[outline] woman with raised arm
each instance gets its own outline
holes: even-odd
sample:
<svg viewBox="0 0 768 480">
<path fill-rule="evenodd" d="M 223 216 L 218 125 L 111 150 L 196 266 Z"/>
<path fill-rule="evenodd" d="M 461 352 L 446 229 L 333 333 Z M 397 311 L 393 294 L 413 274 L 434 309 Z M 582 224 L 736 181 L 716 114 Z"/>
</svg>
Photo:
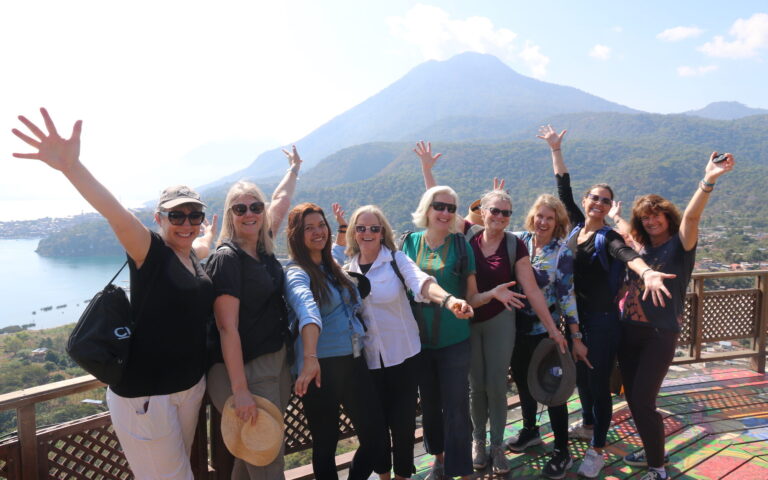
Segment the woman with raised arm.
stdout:
<svg viewBox="0 0 768 480">
<path fill-rule="evenodd" d="M 676 278 L 670 280 L 671 306 L 664 309 L 643 297 L 642 274 L 630 273 L 630 281 L 621 323 L 622 335 L 618 357 L 628 404 L 644 449 L 625 456 L 625 463 L 650 468 L 642 480 L 666 479 L 664 445 L 665 438 L 662 417 L 656 409 L 656 400 L 664 378 L 673 359 L 685 303 L 686 291 L 694 266 L 700 219 L 718 178 L 734 168 L 735 160 L 729 152 L 720 162 L 716 151 L 707 163 L 704 174 L 682 216 L 672 203 L 657 195 L 645 195 L 635 200 L 630 221 L 631 235 L 640 246 L 642 258 L 655 269 L 676 274 Z"/>
<path fill-rule="evenodd" d="M 477 267 L 477 274 L 468 281 L 468 300 L 476 310 L 470 326 L 471 359 L 469 372 L 471 409 L 473 428 L 473 468 L 484 469 L 490 463 L 486 445 L 486 424 L 490 422 L 490 461 L 494 474 L 504 474 L 510 470 L 502 444 L 507 415 L 507 375 L 515 343 L 516 328 L 515 309 L 524 306 L 508 288 L 515 283 L 520 284 L 532 307 L 542 321 L 545 331 L 566 352 L 567 346 L 566 340 L 557 328 L 544 297 L 536 283 L 527 248 L 521 240 L 505 230 L 509 224 L 512 211 L 511 197 L 494 181 L 494 189 L 481 197 L 480 210 L 484 226 L 476 226 L 456 215 L 453 224 L 464 232 L 469 241 Z M 440 154 L 432 155 L 431 144 L 420 142 L 415 150 L 421 161 L 425 184 L 429 189 L 435 182 L 432 170 Z M 525 440 L 524 431 L 519 439 Z"/>
<path fill-rule="evenodd" d="M 525 244 L 529 252 L 536 280 L 547 302 L 549 310 L 558 321 L 561 317 L 566 322 L 572 342 L 573 357 L 576 362 L 582 360 L 589 366 L 586 348 L 582 341 L 574 292 L 573 277 L 574 255 L 565 243 L 565 238 L 570 229 L 568 218 L 564 205 L 556 198 L 548 194 L 543 194 L 536 199 L 526 217 L 524 224 L 526 231 L 514 232 Z M 511 365 L 520 400 L 523 419 L 523 426 L 516 440 L 509 443 L 511 451 L 520 452 L 531 446 L 543 443 L 536 423 L 537 403 L 529 391 L 527 379 L 530 361 L 537 346 L 548 334 L 530 306 L 526 306 L 517 312 L 518 328 Z M 555 479 L 563 478 L 573 463 L 568 447 L 568 413 L 567 404 L 548 407 L 551 428 L 554 434 L 554 451 L 542 471 L 545 477 Z"/>
<path fill-rule="evenodd" d="M 422 272 L 408 256 L 397 250 L 392 228 L 381 210 L 372 204 L 358 208 L 350 218 L 351 229 L 347 229 L 342 210 L 334 203 L 334 212 L 339 223 L 346 232 L 346 254 L 348 261 L 345 267 L 348 271 L 363 274 L 371 281 L 371 294 L 364 299 L 363 317 L 368 331 L 364 339 L 364 353 L 383 409 L 387 432 L 384 450 L 374 468 L 382 480 L 388 480 L 394 464 L 395 479 L 401 480 L 410 477 L 414 472 L 413 458 L 418 375 L 421 346 L 418 327 L 410 306 L 406 290 L 413 292 L 415 301 L 440 303 L 448 294 L 432 277 Z M 344 250 L 339 246 L 334 250 Z"/>
<path fill-rule="evenodd" d="M 108 222 L 127 253 L 135 328 L 132 337 L 131 351 L 121 381 L 108 387 L 106 397 L 114 429 L 136 479 L 172 479 L 189 480 L 193 478 L 189 457 L 205 386 L 206 325 L 212 313 L 213 286 L 199 263 L 199 257 L 207 255 L 214 228 L 209 229 L 202 239 L 198 238 L 205 216 L 203 203 L 197 193 L 185 186 L 170 187 L 164 190 L 157 205 L 155 217 L 160 233 L 151 232 L 101 184 L 92 175 L 79 160 L 82 121 L 76 121 L 70 139 L 61 138 L 46 109 L 41 109 L 47 133 L 23 116 L 18 117 L 33 135 L 29 136 L 15 129 L 12 133 L 36 149 L 37 153 L 15 153 L 14 157 L 40 160 L 60 172 Z"/>
<path fill-rule="evenodd" d="M 213 283 L 216 296 L 214 307 L 218 337 L 213 339 L 209 359 L 212 364 L 208 372 L 208 393 L 216 408 L 221 412 L 227 399 L 233 395 L 235 413 L 245 423 L 257 414 L 257 407 L 252 394 L 266 398 L 282 411 L 287 407 L 290 396 L 290 376 L 287 353 L 289 339 L 284 300 L 284 272 L 274 253 L 273 241 L 289 208 L 301 164 L 295 145 L 290 152 L 283 150 L 289 161 L 289 167 L 284 177 L 273 193 L 270 203 L 266 204 L 264 194 L 255 184 L 243 181 L 235 183 L 226 195 L 221 233 L 218 240 L 218 247 L 207 263 L 206 270 Z M 267 480 L 283 478 L 284 462 L 282 448 L 276 459 L 267 466 L 254 466 L 236 457 L 231 479 Z"/>
<path fill-rule="evenodd" d="M 318 205 L 303 202 L 289 212 L 287 231 L 290 261 L 286 268 L 286 299 L 298 321 L 299 338 L 296 343 L 297 363 L 299 374 L 295 384 L 295 394 L 301 397 L 313 442 L 312 463 L 315 476 L 319 480 L 338 479 L 335 461 L 335 454 L 339 433 L 339 406 L 343 406 L 354 427 L 360 444 L 350 467 L 349 478 L 355 480 L 367 480 L 384 448 L 385 429 L 380 404 L 365 359 L 362 354 L 364 327 L 358 316 L 361 305 L 360 295 L 349 275 L 332 258 L 330 230 L 323 211 Z"/>
<path fill-rule="evenodd" d="M 597 478 L 604 465 L 603 451 L 612 416 L 612 400 L 610 390 L 610 376 L 614 366 L 620 335 L 619 314 L 617 298 L 623 264 L 642 277 L 645 286 L 644 297 L 651 296 L 654 304 L 665 306 L 664 296 L 671 297 L 663 281 L 674 276 L 651 269 L 636 252 L 626 245 L 620 234 L 606 225 L 605 220 L 614 200 L 612 189 L 606 184 L 597 184 L 589 188 L 581 200 L 582 212 L 574 200 L 570 184 L 570 177 L 562 156 L 562 140 L 566 132 L 556 133 L 552 126 L 541 127 L 539 137 L 550 145 L 559 198 L 566 207 L 573 229 L 567 239 L 567 245 L 574 253 L 574 280 L 578 314 L 591 368 L 582 363 L 577 364 L 577 385 L 582 406 L 583 425 L 572 433 L 582 439 L 591 439 L 591 447 L 586 452 L 578 471 L 580 475 L 589 478 Z"/>
</svg>

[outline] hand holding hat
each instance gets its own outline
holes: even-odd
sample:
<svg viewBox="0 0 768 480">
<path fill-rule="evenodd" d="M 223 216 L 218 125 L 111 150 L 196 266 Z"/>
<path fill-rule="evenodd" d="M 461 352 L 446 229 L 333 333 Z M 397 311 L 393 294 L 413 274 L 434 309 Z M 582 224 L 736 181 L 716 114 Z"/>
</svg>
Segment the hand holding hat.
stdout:
<svg viewBox="0 0 768 480">
<path fill-rule="evenodd" d="M 244 421 L 238 414 L 235 404 L 235 396 L 230 396 L 225 403 L 222 413 L 221 431 L 225 445 L 232 455 L 256 466 L 264 466 L 272 463 L 280 451 L 283 441 L 283 432 L 284 426 L 282 413 L 275 405 L 265 398 L 248 393 L 256 407 L 256 414 L 251 416 L 249 421 Z"/>
</svg>

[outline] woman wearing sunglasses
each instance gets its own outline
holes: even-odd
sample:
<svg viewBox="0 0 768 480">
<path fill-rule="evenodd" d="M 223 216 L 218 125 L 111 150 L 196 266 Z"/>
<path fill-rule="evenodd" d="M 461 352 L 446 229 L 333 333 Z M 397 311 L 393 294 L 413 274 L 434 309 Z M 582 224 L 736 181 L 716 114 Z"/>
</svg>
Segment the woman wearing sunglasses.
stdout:
<svg viewBox="0 0 768 480">
<path fill-rule="evenodd" d="M 189 457 L 205 386 L 205 360 L 206 326 L 212 312 L 213 285 L 197 261 L 207 255 L 214 228 L 207 229 L 205 237 L 199 237 L 205 206 L 196 192 L 184 185 L 164 189 L 154 216 L 160 232 L 151 232 L 101 184 L 92 175 L 79 160 L 81 121 L 76 121 L 70 139 L 61 138 L 46 109 L 41 109 L 47 133 L 23 116 L 18 117 L 31 132 L 31 136 L 14 129 L 13 134 L 38 151 L 34 153 L 15 153 L 14 157 L 40 160 L 60 172 L 108 222 L 127 254 L 130 273 L 131 296 L 135 325 L 128 361 L 120 383 L 109 386 L 106 397 L 115 432 L 136 479 L 193 479 Z"/>
<path fill-rule="evenodd" d="M 339 409 L 342 405 L 355 429 L 360 445 L 352 461 L 348 477 L 353 480 L 367 480 L 384 449 L 384 422 L 378 398 L 365 359 L 362 355 L 364 327 L 358 316 L 361 305 L 360 295 L 349 275 L 341 269 L 332 256 L 330 230 L 323 211 L 318 205 L 303 202 L 289 212 L 287 231 L 290 261 L 286 268 L 286 299 L 298 321 L 299 338 L 296 343 L 298 378 L 295 384 L 295 394 L 301 398 L 313 441 L 312 462 L 315 478 L 322 480 L 336 480 L 338 476 L 335 463 L 335 455 L 339 432 Z"/>
<path fill-rule="evenodd" d="M 653 267 L 677 274 L 670 282 L 671 307 L 663 308 L 642 297 L 641 275 L 630 274 L 629 287 L 621 322 L 622 334 L 618 358 L 626 391 L 626 398 L 644 449 L 627 455 L 624 459 L 627 464 L 649 468 L 642 480 L 659 480 L 668 478 L 664 465 L 667 459 L 664 454 L 665 433 L 662 417 L 656 409 L 656 400 L 664 378 L 673 360 L 680 328 L 679 320 L 683 314 L 686 291 L 694 266 L 700 219 L 718 178 L 734 168 L 735 160 L 731 154 L 725 154 L 720 159 L 715 151 L 707 164 L 703 177 L 682 215 L 672 203 L 657 195 L 645 195 L 635 200 L 629 226 L 632 237 L 640 246 L 640 252 L 644 260 Z"/>
<path fill-rule="evenodd" d="M 397 250 L 392 228 L 381 210 L 372 204 L 358 208 L 352 215 L 350 221 L 351 228 L 347 228 L 340 209 L 334 208 L 341 230 L 346 230 L 346 236 L 339 235 L 336 243 L 341 245 L 345 239 L 348 271 L 364 274 L 371 282 L 371 294 L 364 299 L 363 318 L 367 327 L 364 343 L 364 352 L 384 414 L 385 425 L 391 436 L 387 435 L 384 450 L 373 468 L 382 480 L 388 480 L 394 464 L 395 478 L 402 480 L 414 474 L 413 456 L 417 391 L 417 375 L 421 346 L 418 327 L 410 306 L 406 288 L 414 293 L 414 300 L 439 303 L 449 294 L 437 284 L 434 278 L 422 272 L 408 256 Z"/>
<path fill-rule="evenodd" d="M 267 399 L 282 410 L 286 409 L 290 396 L 290 375 L 287 356 L 288 326 L 284 303 L 284 273 L 281 265 L 274 255 L 273 241 L 288 210 L 294 192 L 302 160 L 294 146 L 290 152 L 283 150 L 288 158 L 289 167 L 283 179 L 275 189 L 269 204 L 265 203 L 265 196 L 255 184 L 242 181 L 233 185 L 226 195 L 221 233 L 218 240 L 218 248 L 207 263 L 206 269 L 213 283 L 216 295 L 214 310 L 218 335 L 213 335 L 209 354 L 212 365 L 208 372 L 208 392 L 215 407 L 221 412 L 227 399 L 233 395 L 235 412 L 245 423 L 257 414 L 257 407 L 251 393 Z M 255 466 L 236 458 L 231 479 L 270 479 L 283 478 L 284 462 L 282 449 L 276 459 L 267 466 Z"/>
<path fill-rule="evenodd" d="M 557 182 L 558 196 L 565 206 L 574 229 L 568 237 L 567 245 L 574 253 L 574 280 L 578 314 L 591 368 L 582 363 L 577 364 L 577 385 L 582 406 L 583 424 L 572 432 L 574 436 L 584 439 L 591 439 L 591 446 L 586 453 L 577 473 L 588 478 L 596 478 L 604 465 L 603 451 L 612 416 L 612 402 L 610 390 L 610 377 L 615 363 L 620 334 L 618 299 L 619 276 L 616 262 L 622 262 L 641 277 L 644 283 L 644 298 L 651 297 L 654 304 L 665 306 L 664 296 L 671 297 L 663 281 L 675 277 L 650 268 L 640 256 L 626 244 L 618 232 L 606 228 L 605 218 L 612 206 L 614 192 L 607 184 L 598 184 L 590 187 L 582 198 L 583 214 L 574 200 L 570 184 L 570 177 L 562 156 L 562 140 L 566 132 L 557 133 L 551 126 L 541 127 L 538 137 L 546 141 L 551 149 L 553 167 Z M 601 248 L 599 242 L 605 243 Z"/>
<path fill-rule="evenodd" d="M 467 232 L 481 231 L 470 237 L 469 241 L 477 267 L 477 276 L 470 281 L 470 290 L 480 294 L 466 296 L 476 311 L 470 327 L 471 360 L 469 373 L 471 409 L 473 427 L 472 464 L 475 469 L 485 469 L 490 461 L 493 473 L 506 474 L 510 469 L 503 447 L 503 437 L 507 414 L 507 377 L 516 337 L 515 308 L 522 308 L 524 304 L 516 299 L 508 287 L 516 282 L 509 282 L 515 277 L 536 314 L 542 321 L 542 331 L 558 343 L 564 353 L 567 349 L 567 343 L 557 328 L 534 275 L 526 245 L 517 237 L 513 238 L 515 253 L 510 252 L 506 232 L 512 212 L 511 197 L 494 180 L 494 189 L 484 195 L 479 202 L 483 228 L 473 227 L 470 222 L 459 217 L 454 220 L 455 225 Z M 421 161 L 425 184 L 429 188 L 435 183 L 432 170 L 440 154 L 432 154 L 431 145 L 420 142 L 415 150 Z M 486 426 L 490 423 L 490 459 L 486 448 Z M 514 445 L 529 441 L 523 430 Z M 575 349 L 575 356 L 583 358 L 583 350 Z"/>
</svg>

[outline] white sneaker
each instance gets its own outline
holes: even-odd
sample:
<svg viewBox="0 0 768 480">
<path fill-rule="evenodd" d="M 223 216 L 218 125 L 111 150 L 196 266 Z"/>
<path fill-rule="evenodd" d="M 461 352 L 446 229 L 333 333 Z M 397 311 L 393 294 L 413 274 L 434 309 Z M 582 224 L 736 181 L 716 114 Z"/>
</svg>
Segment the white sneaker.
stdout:
<svg viewBox="0 0 768 480">
<path fill-rule="evenodd" d="M 590 447 L 586 452 L 584 457 L 578 469 L 578 475 L 588 478 L 596 478 L 600 473 L 605 463 L 603 456 Z"/>
<path fill-rule="evenodd" d="M 593 428 L 586 428 L 581 423 L 570 428 L 568 432 L 568 437 L 576 439 L 587 440 L 587 441 L 592 440 L 593 436 Z"/>
</svg>

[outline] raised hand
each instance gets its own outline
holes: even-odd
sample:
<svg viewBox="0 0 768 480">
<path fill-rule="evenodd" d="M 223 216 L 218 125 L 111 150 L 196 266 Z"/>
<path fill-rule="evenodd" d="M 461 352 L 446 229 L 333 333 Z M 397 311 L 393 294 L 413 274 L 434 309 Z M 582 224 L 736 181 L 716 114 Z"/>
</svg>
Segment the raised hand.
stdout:
<svg viewBox="0 0 768 480">
<path fill-rule="evenodd" d="M 610 218 L 615 220 L 616 215 L 617 216 L 621 216 L 622 208 L 622 202 L 620 201 L 615 201 L 615 199 L 612 203 L 612 206 L 607 215 Z"/>
<path fill-rule="evenodd" d="M 495 177 L 493 179 L 493 190 L 504 190 L 505 182 L 505 181 L 506 180 Z"/>
<path fill-rule="evenodd" d="M 561 148 L 561 144 L 563 138 L 567 132 L 567 130 L 563 130 L 559 135 L 550 124 L 539 128 L 539 135 L 537 135 L 537 138 L 541 138 L 547 142 L 552 150 L 557 150 Z"/>
<path fill-rule="evenodd" d="M 344 217 L 345 212 L 339 203 L 332 203 L 332 209 L 335 218 L 339 226 L 344 226 L 348 224 Z"/>
<path fill-rule="evenodd" d="M 41 129 L 24 116 L 18 116 L 19 120 L 26 126 L 36 139 L 29 136 L 16 129 L 12 129 L 12 133 L 29 145 L 38 150 L 36 153 L 13 153 L 14 157 L 19 158 L 40 160 L 55 169 L 63 172 L 67 171 L 79 162 L 80 144 L 80 137 L 82 126 L 82 120 L 76 121 L 73 127 L 72 134 L 69 139 L 61 138 L 51 118 L 46 109 L 40 108 L 41 112 L 48 134 L 44 133 Z"/>
<path fill-rule="evenodd" d="M 294 173 L 298 173 L 302 161 L 295 145 L 292 145 L 292 148 L 290 152 L 288 150 L 282 149 L 282 151 L 286 156 L 289 162 L 289 168 L 294 170 Z"/>
<path fill-rule="evenodd" d="M 723 162 L 715 163 L 712 161 L 718 154 L 718 152 L 712 152 L 710 159 L 705 168 L 705 177 L 709 182 L 714 183 L 714 181 L 722 175 L 732 170 L 735 165 L 735 159 L 731 153 L 726 153 L 726 158 Z"/>
<path fill-rule="evenodd" d="M 423 168 L 431 170 L 437 161 L 442 155 L 441 153 L 434 154 L 433 156 L 431 142 L 420 141 L 416 144 L 416 148 L 414 150 L 421 162 Z"/>
</svg>

